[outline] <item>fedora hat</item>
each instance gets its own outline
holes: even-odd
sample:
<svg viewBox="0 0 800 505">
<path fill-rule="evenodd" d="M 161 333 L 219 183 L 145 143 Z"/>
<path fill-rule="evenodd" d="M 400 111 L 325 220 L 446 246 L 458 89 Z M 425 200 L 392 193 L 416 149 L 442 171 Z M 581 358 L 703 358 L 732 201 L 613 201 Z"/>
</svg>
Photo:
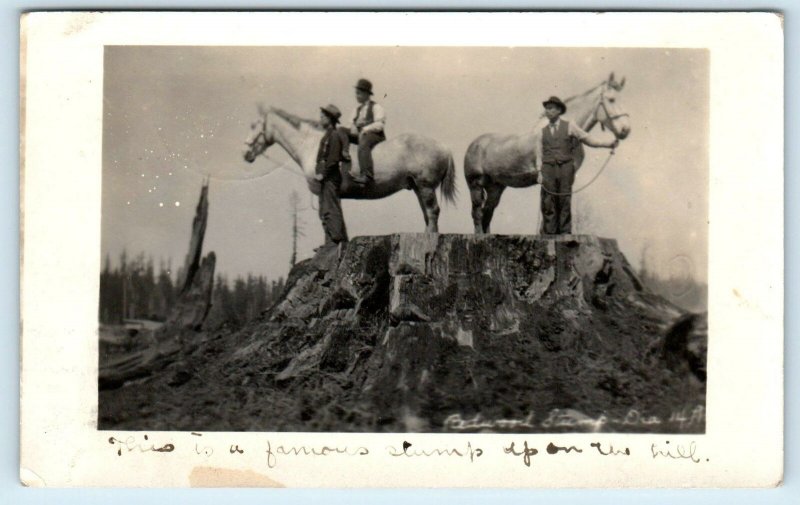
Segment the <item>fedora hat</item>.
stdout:
<svg viewBox="0 0 800 505">
<path fill-rule="evenodd" d="M 543 102 L 542 103 L 543 106 L 546 107 L 550 104 L 555 105 L 561 109 L 562 114 L 566 112 L 567 108 L 565 104 L 557 97 L 555 96 L 551 96 L 550 98 Z"/>
<path fill-rule="evenodd" d="M 324 107 L 320 107 L 320 110 L 334 120 L 338 121 L 341 116 L 341 112 L 334 104 L 330 104 Z"/>
<path fill-rule="evenodd" d="M 363 79 L 359 79 L 355 86 L 355 89 L 363 91 L 371 95 L 373 94 L 372 89 L 372 84 L 369 80 L 362 78 Z"/>
</svg>

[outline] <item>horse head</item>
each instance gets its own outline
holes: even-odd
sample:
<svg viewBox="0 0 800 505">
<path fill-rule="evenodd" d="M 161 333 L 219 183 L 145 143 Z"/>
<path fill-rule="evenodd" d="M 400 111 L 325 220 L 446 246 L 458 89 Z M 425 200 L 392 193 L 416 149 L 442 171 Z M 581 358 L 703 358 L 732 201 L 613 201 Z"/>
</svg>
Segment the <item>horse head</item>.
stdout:
<svg viewBox="0 0 800 505">
<path fill-rule="evenodd" d="M 614 134 L 617 139 L 623 140 L 630 134 L 630 118 L 628 113 L 624 111 L 619 101 L 619 95 L 624 87 L 625 81 L 624 76 L 621 81 L 616 81 L 613 71 L 607 80 L 601 87 L 601 91 L 598 104 L 595 115 L 597 120 L 603 128 L 607 128 Z"/>
<path fill-rule="evenodd" d="M 248 147 L 244 154 L 244 158 L 248 163 L 252 163 L 256 157 L 260 155 L 275 142 L 273 130 L 269 127 L 267 119 L 267 110 L 260 104 L 258 108 L 259 113 L 259 117 L 255 122 L 251 124 L 251 132 L 245 143 Z"/>
</svg>

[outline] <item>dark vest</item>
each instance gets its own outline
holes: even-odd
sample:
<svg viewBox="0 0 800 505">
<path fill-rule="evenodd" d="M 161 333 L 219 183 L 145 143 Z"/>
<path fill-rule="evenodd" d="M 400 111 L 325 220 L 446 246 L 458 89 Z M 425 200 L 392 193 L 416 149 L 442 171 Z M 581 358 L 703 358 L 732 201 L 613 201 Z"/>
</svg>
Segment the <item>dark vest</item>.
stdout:
<svg viewBox="0 0 800 505">
<path fill-rule="evenodd" d="M 327 173 L 327 161 L 332 154 L 331 151 L 332 137 L 339 134 L 335 129 L 328 129 L 324 135 L 320 143 L 317 155 L 316 173 L 327 176 L 332 175 Z"/>
<path fill-rule="evenodd" d="M 549 124 L 543 128 L 542 135 L 542 163 L 563 163 L 573 160 L 572 150 L 573 146 L 572 140 L 569 134 L 568 122 L 562 119 L 556 128 L 555 133 L 551 133 L 551 129 Z"/>
<path fill-rule="evenodd" d="M 362 121 L 362 124 L 357 125 L 359 130 L 365 125 L 372 124 L 370 123 L 374 122 L 373 107 L 374 102 L 371 100 L 369 100 L 363 104 L 358 108 L 357 118 L 361 110 L 365 105 L 367 109 L 366 113 Z"/>
</svg>

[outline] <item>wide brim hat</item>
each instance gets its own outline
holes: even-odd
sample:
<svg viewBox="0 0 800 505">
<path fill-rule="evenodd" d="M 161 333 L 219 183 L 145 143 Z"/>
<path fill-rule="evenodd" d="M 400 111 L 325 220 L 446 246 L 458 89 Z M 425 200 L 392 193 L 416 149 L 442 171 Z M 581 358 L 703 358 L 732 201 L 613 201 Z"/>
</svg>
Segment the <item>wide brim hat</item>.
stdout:
<svg viewBox="0 0 800 505">
<path fill-rule="evenodd" d="M 372 83 L 368 80 L 363 78 L 358 80 L 358 81 L 354 87 L 358 90 L 363 91 L 371 95 L 373 94 L 372 89 Z"/>
<path fill-rule="evenodd" d="M 320 108 L 320 110 L 331 118 L 338 121 L 342 115 L 340 110 L 333 104 L 328 105 Z"/>
<path fill-rule="evenodd" d="M 541 104 L 545 107 L 550 104 L 555 105 L 561 109 L 561 114 L 566 113 L 567 107 L 562 100 L 555 96 L 550 97 Z"/>
</svg>

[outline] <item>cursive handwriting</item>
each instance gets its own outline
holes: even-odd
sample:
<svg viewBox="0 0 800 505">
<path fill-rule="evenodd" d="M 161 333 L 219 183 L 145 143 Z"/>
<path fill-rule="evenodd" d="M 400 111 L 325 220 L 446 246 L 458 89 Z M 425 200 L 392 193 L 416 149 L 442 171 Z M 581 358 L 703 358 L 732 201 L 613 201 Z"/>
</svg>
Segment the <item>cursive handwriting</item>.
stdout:
<svg viewBox="0 0 800 505">
<path fill-rule="evenodd" d="M 207 458 L 211 456 L 215 452 L 213 448 L 209 446 L 205 446 L 205 445 L 201 448 L 199 443 L 195 443 L 194 450 L 196 454 L 204 454 Z M 197 437 L 202 437 L 202 433 L 192 432 L 191 431 L 191 435 Z"/>
<path fill-rule="evenodd" d="M 461 414 L 456 413 L 447 417 L 444 422 L 444 426 L 445 430 L 458 431 L 494 429 L 534 428 L 534 413 L 530 412 L 524 419 L 484 419 L 480 413 L 469 419 L 463 419 Z"/>
<path fill-rule="evenodd" d="M 364 456 L 369 454 L 369 450 L 365 447 L 350 448 L 346 446 L 342 447 L 332 447 L 325 445 L 320 447 L 298 446 L 287 446 L 279 445 L 273 450 L 270 441 L 267 441 L 267 464 L 269 468 L 274 468 L 277 464 L 277 455 L 296 456 L 307 456 L 322 457 L 330 455 L 357 456 Z"/>
<path fill-rule="evenodd" d="M 584 451 L 574 446 L 566 447 L 557 446 L 551 442 L 546 446 L 546 452 L 551 455 L 556 454 L 563 451 L 563 452 L 568 453 L 574 451 L 578 453 L 582 453 Z"/>
<path fill-rule="evenodd" d="M 593 431 L 600 431 L 608 422 L 606 415 L 601 415 L 596 419 L 593 418 L 573 409 L 552 409 L 545 420 L 541 424 L 542 427 L 551 428 L 576 427 L 581 427 L 589 429 Z"/>
<path fill-rule="evenodd" d="M 461 457 L 469 456 L 471 463 L 476 458 L 481 457 L 484 451 L 480 448 L 473 448 L 471 442 L 467 442 L 467 446 L 463 452 L 456 448 L 448 448 L 420 449 L 408 450 L 414 445 L 408 441 L 404 441 L 402 445 L 402 451 L 392 446 L 386 446 L 390 456 L 397 457 L 401 456 L 410 457 L 450 456 Z"/>
<path fill-rule="evenodd" d="M 638 427 L 651 428 L 668 422 L 678 424 L 681 429 L 703 424 L 705 420 L 705 408 L 700 405 L 694 407 L 673 411 L 667 422 L 659 416 L 642 413 L 638 408 L 631 408 L 622 416 L 613 416 L 609 414 L 600 414 L 596 418 L 574 409 L 552 409 L 545 418 L 538 422 L 538 426 L 551 429 L 568 428 L 597 432 L 606 430 L 610 427 L 634 428 Z M 495 430 L 504 431 L 518 429 L 533 429 L 537 427 L 534 412 L 530 411 L 526 418 L 498 419 L 486 419 L 479 413 L 470 418 L 465 418 L 459 413 L 449 415 L 443 422 L 443 428 L 448 431 L 468 431 Z"/>
<path fill-rule="evenodd" d="M 503 449 L 505 454 L 509 454 L 515 456 L 522 456 L 524 465 L 530 467 L 531 465 L 531 457 L 538 454 L 538 449 L 528 447 L 527 441 L 524 441 L 523 448 L 521 452 L 515 449 L 515 443 L 511 442 L 510 446 Z"/>
<path fill-rule="evenodd" d="M 673 412 L 670 417 L 669 421 L 671 422 L 678 423 L 681 429 L 688 427 L 688 426 L 701 425 L 705 423 L 705 409 L 703 405 L 698 405 L 691 410 L 691 413 L 687 413 L 688 408 Z"/>
<path fill-rule="evenodd" d="M 138 442 L 134 436 L 128 436 L 124 441 L 113 437 L 108 438 L 108 443 L 118 447 L 117 454 L 121 456 L 124 448 L 128 452 L 132 452 L 137 450 L 141 453 L 148 452 L 159 452 L 166 453 L 174 451 L 175 447 L 173 444 L 169 443 L 159 447 L 149 442 L 149 438 L 147 434 L 143 435 L 144 442 Z"/>
<path fill-rule="evenodd" d="M 679 460 L 682 459 L 689 459 L 695 463 L 699 463 L 700 459 L 696 457 L 697 446 L 693 440 L 687 447 L 677 444 L 669 446 L 670 442 L 666 441 L 668 447 L 662 448 L 658 447 L 655 443 L 651 444 L 651 452 L 653 459 L 660 457 Z"/>
<path fill-rule="evenodd" d="M 601 443 L 594 442 L 590 444 L 590 446 L 596 448 L 599 453 L 604 456 L 612 455 L 616 456 L 617 455 L 624 455 L 628 456 L 631 454 L 629 449 L 627 447 L 623 450 L 618 450 L 614 449 L 613 445 L 609 444 L 609 448 L 607 451 L 603 451 Z"/>
<path fill-rule="evenodd" d="M 630 409 L 626 415 L 622 420 L 611 420 L 611 423 L 626 426 L 637 426 L 644 425 L 644 426 L 661 424 L 662 420 L 656 416 L 647 416 L 643 415 L 636 409 Z"/>
</svg>

